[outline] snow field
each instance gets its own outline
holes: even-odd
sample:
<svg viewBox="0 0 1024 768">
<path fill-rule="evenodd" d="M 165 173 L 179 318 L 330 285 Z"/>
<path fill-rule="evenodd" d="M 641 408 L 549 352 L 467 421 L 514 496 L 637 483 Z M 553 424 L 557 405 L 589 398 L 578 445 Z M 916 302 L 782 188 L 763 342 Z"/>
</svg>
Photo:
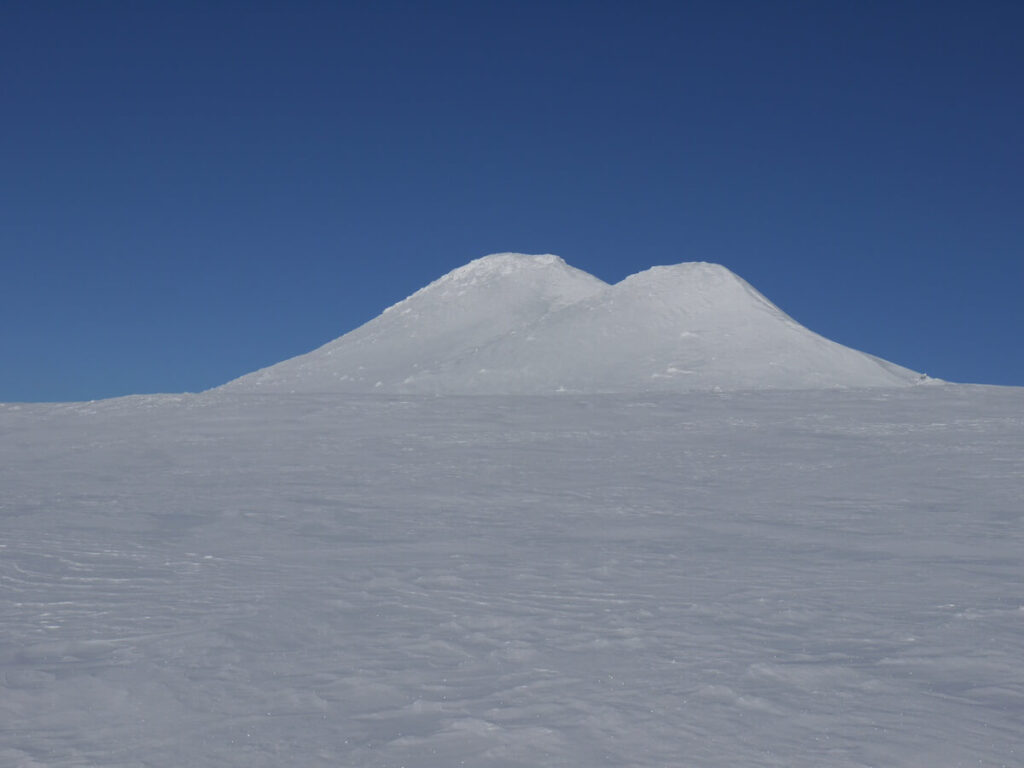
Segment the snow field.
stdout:
<svg viewBox="0 0 1024 768">
<path fill-rule="evenodd" d="M 455 397 L 230 395 L 143 397 L 79 404 L 0 406 L 0 765 L 23 766 L 723 766 L 1018 766 L 1024 764 L 1024 399 L 1016 389 L 944 386 L 893 390 L 539 397 Z"/>
</svg>

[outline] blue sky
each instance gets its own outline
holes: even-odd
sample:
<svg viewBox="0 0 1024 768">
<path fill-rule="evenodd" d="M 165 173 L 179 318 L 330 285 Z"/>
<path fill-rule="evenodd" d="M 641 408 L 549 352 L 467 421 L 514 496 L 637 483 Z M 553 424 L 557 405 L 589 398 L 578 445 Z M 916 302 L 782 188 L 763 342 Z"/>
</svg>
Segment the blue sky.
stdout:
<svg viewBox="0 0 1024 768">
<path fill-rule="evenodd" d="M 317 346 L 357 326 L 444 272 L 495 251 L 552 252 L 611 283 L 654 264 L 707 259 L 730 267 L 807 327 L 845 344 L 949 380 L 1024 385 L 1024 90 L 1024 6 L 1018 3 L 818 2 L 589 2 L 136 3 L 7 2 L 0 10 L 0 400 L 65 400 L 204 389 Z"/>
</svg>

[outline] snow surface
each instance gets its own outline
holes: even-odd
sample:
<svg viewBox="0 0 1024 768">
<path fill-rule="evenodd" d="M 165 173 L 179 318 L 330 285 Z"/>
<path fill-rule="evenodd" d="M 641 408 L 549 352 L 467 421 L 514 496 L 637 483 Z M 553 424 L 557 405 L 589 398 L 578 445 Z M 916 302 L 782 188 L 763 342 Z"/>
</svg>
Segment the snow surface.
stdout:
<svg viewBox="0 0 1024 768">
<path fill-rule="evenodd" d="M 48 405 L 0 405 L 0 766 L 474 766 L 917 767 L 1024 766 L 1024 390 L 948 385 L 882 390 L 527 397 L 455 397 L 201 394 Z M 564 289 L 588 291 L 587 281 L 567 271 Z"/>
<path fill-rule="evenodd" d="M 475 260 L 441 278 L 363 326 L 314 351 L 242 377 L 222 387 L 227 392 L 360 392 L 458 394 L 543 394 L 555 392 L 594 393 L 840 387 L 893 387 L 922 381 L 920 374 L 830 341 L 799 325 L 739 277 L 722 266 L 700 262 L 648 269 L 611 286 L 551 255 L 498 254 Z"/>
</svg>

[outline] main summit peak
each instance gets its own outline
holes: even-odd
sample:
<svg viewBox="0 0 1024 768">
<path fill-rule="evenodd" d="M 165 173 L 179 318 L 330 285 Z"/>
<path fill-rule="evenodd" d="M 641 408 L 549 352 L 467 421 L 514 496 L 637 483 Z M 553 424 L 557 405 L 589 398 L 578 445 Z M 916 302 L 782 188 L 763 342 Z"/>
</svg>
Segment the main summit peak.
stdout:
<svg viewBox="0 0 1024 768">
<path fill-rule="evenodd" d="M 529 254 L 513 252 L 499 252 L 475 259 L 463 266 L 452 271 L 449 275 L 476 273 L 490 273 L 497 272 L 508 274 L 521 269 L 541 268 L 555 266 L 564 267 L 568 266 L 562 258 L 553 254 Z"/>
<path fill-rule="evenodd" d="M 389 308 L 384 312 L 407 311 L 413 306 L 423 307 L 438 299 L 456 300 L 464 309 L 476 302 L 483 302 L 482 309 L 493 315 L 510 310 L 510 305 L 541 305 L 548 310 L 569 304 L 608 288 L 607 284 L 592 275 L 570 266 L 560 257 L 550 254 L 536 255 L 506 252 L 481 257 L 451 271 L 421 289 L 408 298 Z M 445 310 L 448 314 L 456 310 L 450 305 Z"/>
<path fill-rule="evenodd" d="M 504 252 L 492 254 L 473 260 L 466 264 L 451 271 L 430 285 L 443 285 L 447 283 L 471 284 L 509 278 L 523 280 L 542 279 L 546 276 L 555 280 L 567 274 L 584 275 L 592 281 L 598 279 L 570 266 L 561 258 L 552 254 L 529 254 Z"/>
</svg>

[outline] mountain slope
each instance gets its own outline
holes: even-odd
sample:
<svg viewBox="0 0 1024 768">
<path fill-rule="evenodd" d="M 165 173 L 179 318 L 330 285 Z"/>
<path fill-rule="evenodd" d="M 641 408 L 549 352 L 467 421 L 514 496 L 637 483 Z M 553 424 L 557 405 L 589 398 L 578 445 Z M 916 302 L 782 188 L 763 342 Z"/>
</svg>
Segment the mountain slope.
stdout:
<svg viewBox="0 0 1024 768">
<path fill-rule="evenodd" d="M 421 372 L 435 369 L 438 362 L 460 358 L 552 312 L 607 289 L 608 285 L 594 276 L 570 266 L 557 256 L 501 253 L 477 259 L 441 277 L 404 300 L 388 308 L 379 317 L 309 353 L 260 370 L 230 382 L 225 388 L 240 391 L 351 391 L 399 391 L 410 388 Z"/>
<path fill-rule="evenodd" d="M 236 391 L 297 392 L 377 392 L 459 394 L 539 394 L 560 391 L 593 392 L 682 391 L 686 390 L 898 386 L 920 380 L 919 374 L 830 341 L 796 323 L 741 278 L 722 266 L 698 262 L 651 268 L 610 286 L 552 256 L 500 254 L 477 260 L 442 277 L 367 324 L 314 351 L 230 382 L 224 389 Z"/>
</svg>

